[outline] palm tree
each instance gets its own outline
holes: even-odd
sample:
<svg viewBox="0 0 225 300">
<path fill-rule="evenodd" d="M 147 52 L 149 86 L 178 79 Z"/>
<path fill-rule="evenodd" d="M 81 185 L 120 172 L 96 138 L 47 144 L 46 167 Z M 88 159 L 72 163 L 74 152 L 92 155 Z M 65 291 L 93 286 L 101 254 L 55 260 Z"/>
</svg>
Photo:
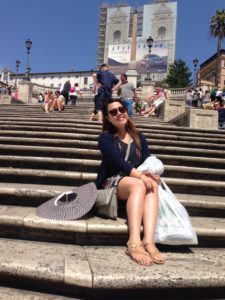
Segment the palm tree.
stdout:
<svg viewBox="0 0 225 300">
<path fill-rule="evenodd" d="M 217 10 L 215 15 L 211 18 L 210 25 L 210 33 L 212 37 L 218 38 L 217 47 L 216 67 L 216 73 L 215 82 L 215 86 L 218 87 L 218 80 L 220 68 L 219 62 L 220 64 L 220 53 L 222 41 L 225 37 L 225 10 L 223 9 L 221 10 Z"/>
</svg>

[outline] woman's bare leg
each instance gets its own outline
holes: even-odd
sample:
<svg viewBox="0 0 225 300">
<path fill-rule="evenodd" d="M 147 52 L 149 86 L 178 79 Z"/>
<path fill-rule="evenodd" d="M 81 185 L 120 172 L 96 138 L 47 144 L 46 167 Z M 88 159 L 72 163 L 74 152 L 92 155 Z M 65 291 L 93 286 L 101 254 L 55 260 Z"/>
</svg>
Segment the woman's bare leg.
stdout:
<svg viewBox="0 0 225 300">
<path fill-rule="evenodd" d="M 143 220 L 144 207 L 146 191 L 146 187 L 142 180 L 130 177 L 125 177 L 120 180 L 118 187 L 118 199 L 127 199 L 127 207 L 126 205 L 129 228 L 129 236 L 128 245 L 141 245 L 141 237 L 140 237 L 142 218 Z M 148 256 L 141 254 L 135 254 L 133 256 L 137 262 L 140 262 L 144 264 L 149 264 L 153 261 Z"/>
<path fill-rule="evenodd" d="M 165 255 L 164 255 L 157 251 L 154 240 L 155 228 L 157 222 L 158 214 L 158 208 L 159 204 L 158 195 L 158 191 L 157 184 L 155 184 L 154 187 L 154 192 L 151 192 L 146 195 L 145 200 L 144 208 L 143 221 L 144 233 L 143 244 L 146 245 L 146 249 L 149 253 L 153 253 L 155 251 L 154 257 L 154 261 L 160 263 L 164 262 L 165 260 Z"/>
</svg>

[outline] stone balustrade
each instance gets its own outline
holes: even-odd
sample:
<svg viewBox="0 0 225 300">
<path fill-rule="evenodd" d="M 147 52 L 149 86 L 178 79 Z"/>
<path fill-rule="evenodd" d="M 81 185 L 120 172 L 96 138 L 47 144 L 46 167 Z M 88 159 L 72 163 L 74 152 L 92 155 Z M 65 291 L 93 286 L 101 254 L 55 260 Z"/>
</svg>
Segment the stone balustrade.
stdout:
<svg viewBox="0 0 225 300">
<path fill-rule="evenodd" d="M 185 90 L 187 89 L 184 88 L 170 88 L 171 98 L 183 98 L 185 94 Z"/>
</svg>

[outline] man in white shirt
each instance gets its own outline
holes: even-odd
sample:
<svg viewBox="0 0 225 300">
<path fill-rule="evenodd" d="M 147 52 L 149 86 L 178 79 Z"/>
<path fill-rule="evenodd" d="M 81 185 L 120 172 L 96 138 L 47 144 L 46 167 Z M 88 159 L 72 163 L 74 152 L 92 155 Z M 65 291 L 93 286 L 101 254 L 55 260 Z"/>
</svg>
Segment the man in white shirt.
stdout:
<svg viewBox="0 0 225 300">
<path fill-rule="evenodd" d="M 131 117 L 133 116 L 133 112 L 132 107 L 133 103 L 133 99 L 137 99 L 136 89 L 135 88 L 133 83 L 127 81 L 127 75 L 125 74 L 121 74 L 120 80 L 119 83 L 111 90 L 117 90 L 119 91 L 119 95 L 122 100 L 127 108 L 128 112 Z"/>
</svg>

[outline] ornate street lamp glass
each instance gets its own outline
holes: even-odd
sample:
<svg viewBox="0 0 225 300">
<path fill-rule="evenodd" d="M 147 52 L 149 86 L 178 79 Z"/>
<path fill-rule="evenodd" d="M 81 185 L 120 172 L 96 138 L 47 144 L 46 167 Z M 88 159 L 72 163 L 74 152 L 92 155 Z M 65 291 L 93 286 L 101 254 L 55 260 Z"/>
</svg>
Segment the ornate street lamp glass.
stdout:
<svg viewBox="0 0 225 300">
<path fill-rule="evenodd" d="M 199 61 L 198 60 L 196 57 L 193 61 L 194 68 L 195 67 L 197 66 Z"/>
<path fill-rule="evenodd" d="M 28 41 L 27 39 L 25 43 L 28 50 L 30 49 L 32 45 L 32 42 L 29 38 Z"/>
<path fill-rule="evenodd" d="M 150 50 L 153 44 L 154 40 L 154 39 L 150 36 L 147 40 L 147 44 L 149 48 Z"/>
<path fill-rule="evenodd" d="M 20 60 L 18 58 L 16 61 L 16 67 L 19 68 L 20 62 Z"/>
</svg>

